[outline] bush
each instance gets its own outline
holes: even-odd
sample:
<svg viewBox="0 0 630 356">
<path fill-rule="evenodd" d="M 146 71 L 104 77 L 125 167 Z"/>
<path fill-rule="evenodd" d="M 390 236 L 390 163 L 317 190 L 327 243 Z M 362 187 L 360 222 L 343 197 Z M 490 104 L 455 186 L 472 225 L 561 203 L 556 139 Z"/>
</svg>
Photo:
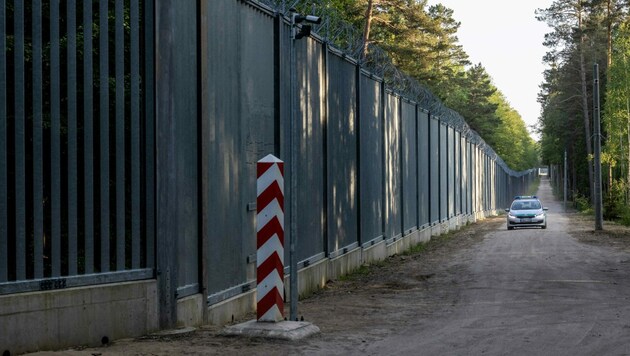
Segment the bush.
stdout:
<svg viewBox="0 0 630 356">
<path fill-rule="evenodd" d="M 630 208 L 626 207 L 625 207 L 620 219 L 620 222 L 621 224 L 626 226 L 630 226 Z"/>
<path fill-rule="evenodd" d="M 574 204 L 576 209 L 581 212 L 586 212 L 592 210 L 589 201 L 588 197 L 582 195 L 578 193 L 576 193 L 574 197 Z"/>
<path fill-rule="evenodd" d="M 603 207 L 604 208 L 603 215 L 604 219 L 609 220 L 621 220 L 630 213 L 625 200 L 626 184 L 621 180 L 613 180 L 612 185 L 610 188 L 610 193 L 604 196 Z"/>
</svg>

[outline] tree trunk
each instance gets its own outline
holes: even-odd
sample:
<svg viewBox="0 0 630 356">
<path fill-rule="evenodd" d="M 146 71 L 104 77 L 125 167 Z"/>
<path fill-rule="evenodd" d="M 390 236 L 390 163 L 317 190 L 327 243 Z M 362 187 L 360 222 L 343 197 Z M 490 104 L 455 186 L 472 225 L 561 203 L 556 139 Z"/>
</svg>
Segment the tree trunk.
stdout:
<svg viewBox="0 0 630 356">
<path fill-rule="evenodd" d="M 627 166 L 627 174 L 626 178 L 627 180 L 627 185 L 626 204 L 630 203 L 630 98 L 626 98 L 627 114 L 627 132 L 628 154 L 628 162 L 626 162 Z"/>
<path fill-rule="evenodd" d="M 370 31 L 373 14 L 373 6 L 374 0 L 368 0 L 368 6 L 366 12 L 366 21 L 364 30 L 363 35 L 363 43 L 362 41 L 363 46 L 361 56 L 362 62 L 367 57 Z"/>
<path fill-rule="evenodd" d="M 607 0 L 607 67 L 608 69 L 611 65 L 612 61 L 612 25 L 613 21 L 612 16 L 613 16 L 611 6 L 613 5 L 611 4 L 612 0 Z"/>
<path fill-rule="evenodd" d="M 580 67 L 580 74 L 582 94 L 581 92 L 582 100 L 583 117 L 584 125 L 587 157 L 592 157 L 591 133 L 590 124 L 590 120 L 588 102 L 588 96 L 586 78 L 586 74 L 584 52 L 585 41 L 584 34 L 580 33 L 579 53 Z M 592 204 L 594 201 L 594 180 L 593 165 L 590 161 L 588 165 L 589 171 L 590 200 Z M 580 8 L 578 16 L 578 31 L 582 32 L 582 14 Z"/>
</svg>

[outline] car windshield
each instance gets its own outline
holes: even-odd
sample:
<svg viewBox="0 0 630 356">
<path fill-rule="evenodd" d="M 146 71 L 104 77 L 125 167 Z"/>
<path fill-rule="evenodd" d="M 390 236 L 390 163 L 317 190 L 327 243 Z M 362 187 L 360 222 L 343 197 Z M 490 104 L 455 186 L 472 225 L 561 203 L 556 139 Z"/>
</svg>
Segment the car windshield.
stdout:
<svg viewBox="0 0 630 356">
<path fill-rule="evenodd" d="M 539 201 L 531 200 L 533 201 L 518 201 L 513 203 L 512 206 L 511 210 L 536 210 L 541 208 L 541 205 Z"/>
</svg>

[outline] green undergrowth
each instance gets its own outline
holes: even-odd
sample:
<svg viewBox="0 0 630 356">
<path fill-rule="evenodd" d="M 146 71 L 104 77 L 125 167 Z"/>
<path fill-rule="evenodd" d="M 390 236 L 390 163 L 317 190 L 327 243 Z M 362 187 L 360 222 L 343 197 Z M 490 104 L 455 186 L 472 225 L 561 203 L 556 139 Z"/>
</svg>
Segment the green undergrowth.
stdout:
<svg viewBox="0 0 630 356">
<path fill-rule="evenodd" d="M 360 266 L 356 269 L 347 274 L 338 277 L 338 281 L 349 281 L 358 280 L 364 277 L 368 276 L 376 270 L 380 269 L 389 265 L 389 264 L 393 259 L 401 256 L 408 257 L 414 256 L 418 254 L 426 252 L 431 246 L 443 243 L 447 240 L 453 237 L 455 232 L 469 227 L 472 225 L 467 223 L 459 230 L 450 231 L 444 234 L 437 236 L 433 236 L 429 241 L 420 243 L 413 246 L 399 254 L 392 255 L 382 260 L 378 260 L 367 263 Z"/>
</svg>

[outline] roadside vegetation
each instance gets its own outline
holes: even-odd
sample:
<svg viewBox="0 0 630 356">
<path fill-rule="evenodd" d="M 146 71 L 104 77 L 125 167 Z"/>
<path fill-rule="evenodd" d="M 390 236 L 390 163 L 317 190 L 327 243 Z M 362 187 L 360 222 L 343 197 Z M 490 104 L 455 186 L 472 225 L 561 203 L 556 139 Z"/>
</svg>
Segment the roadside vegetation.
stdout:
<svg viewBox="0 0 630 356">
<path fill-rule="evenodd" d="M 549 25 L 551 31 L 546 35 L 544 44 L 549 49 L 544 58 L 548 68 L 539 95 L 542 111 L 539 124 L 541 155 L 543 163 L 563 169 L 565 151 L 567 155 L 568 187 L 567 199 L 573 202 L 576 209 L 587 213 L 592 211 L 592 191 L 594 175 L 592 162 L 593 156 L 593 121 L 595 113 L 593 97 L 594 89 L 594 63 L 599 65 L 602 147 L 603 218 L 630 225 L 630 2 L 619 0 L 555 0 L 549 7 L 537 10 L 537 18 Z M 561 197 L 563 188 L 555 189 Z M 561 180 L 562 176 L 558 175 L 555 180 Z"/>
</svg>

